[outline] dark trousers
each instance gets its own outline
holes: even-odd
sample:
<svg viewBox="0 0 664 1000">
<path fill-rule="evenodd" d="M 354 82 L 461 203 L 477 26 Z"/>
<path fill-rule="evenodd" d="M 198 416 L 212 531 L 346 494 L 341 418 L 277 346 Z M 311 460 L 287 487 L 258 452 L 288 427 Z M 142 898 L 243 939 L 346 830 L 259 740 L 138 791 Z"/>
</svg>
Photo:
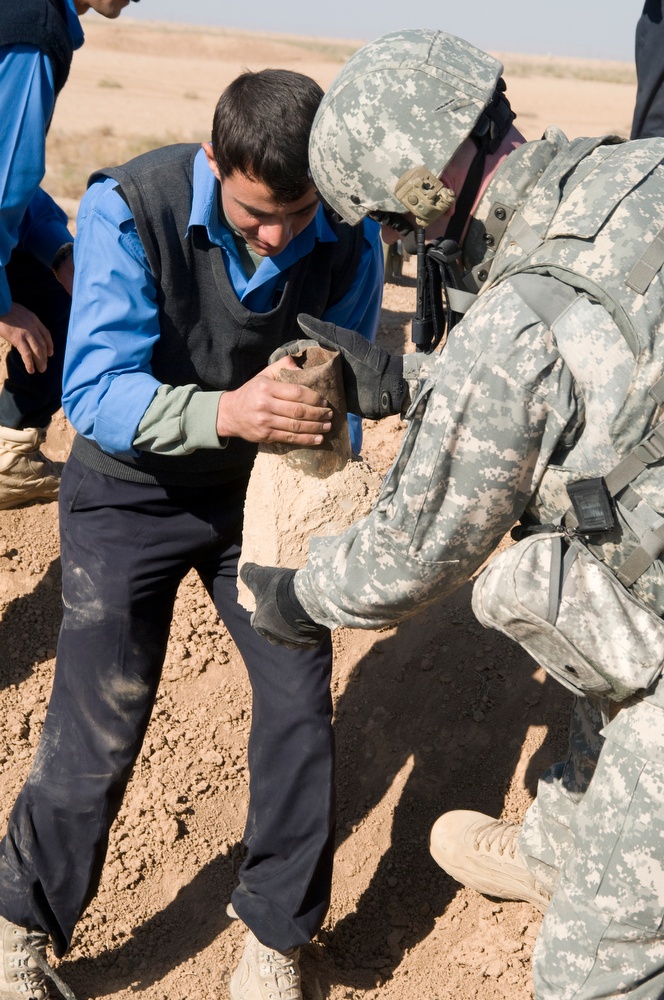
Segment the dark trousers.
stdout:
<svg viewBox="0 0 664 1000">
<path fill-rule="evenodd" d="M 97 889 L 107 848 L 109 829 L 118 812 L 130 774 L 141 747 L 159 683 L 178 584 L 192 567 L 198 572 L 245 661 L 254 693 L 249 747 L 250 803 L 245 835 L 248 852 L 233 899 L 238 914 L 264 944 L 282 951 L 309 941 L 319 928 L 328 909 L 333 855 L 334 807 L 330 644 L 306 651 L 274 646 L 257 635 L 236 599 L 236 582 L 245 480 L 210 489 L 168 488 L 125 482 L 90 471 L 71 456 L 64 471 L 60 493 L 61 543 L 64 614 L 59 641 L 53 691 L 34 765 L 10 815 L 7 834 L 0 845 L 0 912 L 16 924 L 46 929 L 59 956 L 67 949 L 75 924 Z"/>
<path fill-rule="evenodd" d="M 642 14 L 637 24 L 635 42 L 635 59 L 637 74 L 637 93 L 631 135 L 632 139 L 664 136 L 664 0 L 646 0 Z"/>
<path fill-rule="evenodd" d="M 29 374 L 17 350 L 12 347 L 7 356 L 7 376 L 0 392 L 0 425 L 17 429 L 47 426 L 52 416 L 60 407 L 62 388 L 62 374 L 71 300 L 52 272 L 33 257 L 19 250 L 14 250 L 6 270 L 7 277 L 13 301 L 19 303 L 35 313 L 51 334 L 55 352 L 48 360 L 46 371 Z"/>
</svg>

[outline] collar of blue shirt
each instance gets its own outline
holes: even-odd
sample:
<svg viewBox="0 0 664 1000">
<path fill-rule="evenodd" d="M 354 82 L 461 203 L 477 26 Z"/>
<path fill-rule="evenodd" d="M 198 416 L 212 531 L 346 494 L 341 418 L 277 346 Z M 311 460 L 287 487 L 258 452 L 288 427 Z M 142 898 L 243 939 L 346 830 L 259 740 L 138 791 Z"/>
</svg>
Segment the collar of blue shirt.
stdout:
<svg viewBox="0 0 664 1000">
<path fill-rule="evenodd" d="M 74 0 L 65 0 L 65 10 L 67 21 L 67 28 L 71 38 L 75 50 L 81 47 L 84 41 L 84 35 L 78 14 L 74 5 Z"/>
</svg>

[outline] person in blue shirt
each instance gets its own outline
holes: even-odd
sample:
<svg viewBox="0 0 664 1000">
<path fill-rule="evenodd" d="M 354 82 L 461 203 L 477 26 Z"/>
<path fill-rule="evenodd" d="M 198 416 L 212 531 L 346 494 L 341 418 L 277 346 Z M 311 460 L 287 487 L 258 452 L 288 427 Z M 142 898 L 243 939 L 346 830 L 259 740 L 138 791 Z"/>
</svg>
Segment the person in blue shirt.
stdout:
<svg viewBox="0 0 664 1000">
<path fill-rule="evenodd" d="M 90 8 L 109 18 L 117 17 L 130 0 L 2 0 L 0 7 L 0 115 L 3 125 L 0 135 L 0 337 L 10 345 L 6 378 L 0 392 L 0 510 L 35 500 L 52 500 L 57 494 L 61 469 L 39 452 L 51 417 L 60 407 L 62 371 L 73 274 L 72 241 L 65 214 L 39 186 L 44 175 L 46 136 L 58 94 L 66 82 L 74 51 L 84 43 L 79 17 Z"/>
<path fill-rule="evenodd" d="M 237 600 L 236 584 L 246 486 L 258 443 L 320 444 L 331 427 L 332 408 L 312 389 L 275 379 L 280 367 L 295 365 L 289 357 L 268 365 L 270 354 L 297 335 L 297 315 L 304 311 L 375 337 L 383 286 L 380 228 L 370 220 L 354 228 L 340 221 L 321 203 L 308 171 L 308 136 L 323 91 L 312 79 L 283 69 L 241 74 L 222 95 L 215 111 L 211 143 L 170 145 L 93 175 L 78 215 L 72 312 L 64 372 L 63 407 L 77 433 L 59 488 L 64 617 L 58 645 L 53 692 L 33 769 L 13 808 L 0 849 L 0 942 L 51 944 L 57 956 L 66 952 L 77 920 L 97 889 L 112 821 L 117 814 L 156 696 L 178 584 L 192 568 L 198 572 L 246 663 L 254 695 L 249 749 L 250 800 L 244 838 L 247 852 L 232 899 L 234 911 L 248 928 L 244 955 L 231 980 L 231 1000 L 301 999 L 298 950 L 318 932 L 329 906 L 334 840 L 334 797 L 330 642 L 310 651 L 273 646 L 256 634 Z"/>
</svg>

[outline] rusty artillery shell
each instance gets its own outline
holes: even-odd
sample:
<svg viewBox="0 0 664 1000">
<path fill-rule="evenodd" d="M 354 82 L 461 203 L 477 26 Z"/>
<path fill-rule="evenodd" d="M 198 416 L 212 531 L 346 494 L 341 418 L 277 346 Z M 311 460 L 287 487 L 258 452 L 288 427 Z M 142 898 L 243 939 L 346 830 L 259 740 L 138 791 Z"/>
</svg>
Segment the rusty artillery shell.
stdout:
<svg viewBox="0 0 664 1000">
<path fill-rule="evenodd" d="M 308 447 L 299 445 L 272 444 L 260 446 L 262 450 L 283 456 L 286 463 L 301 470 L 308 475 L 323 479 L 344 468 L 351 457 L 351 449 L 346 412 L 346 407 L 341 364 L 339 352 L 315 346 L 293 356 L 298 365 L 298 369 L 281 369 L 278 377 L 280 381 L 304 385 L 313 389 L 328 401 L 333 412 L 331 430 L 326 434 L 322 445 Z"/>
</svg>

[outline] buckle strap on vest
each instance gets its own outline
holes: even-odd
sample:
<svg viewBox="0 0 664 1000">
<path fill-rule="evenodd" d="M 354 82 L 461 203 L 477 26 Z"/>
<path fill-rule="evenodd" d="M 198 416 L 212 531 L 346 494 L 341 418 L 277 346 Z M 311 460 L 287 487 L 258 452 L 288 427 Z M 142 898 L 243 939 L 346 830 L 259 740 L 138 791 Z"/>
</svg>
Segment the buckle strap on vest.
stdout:
<svg viewBox="0 0 664 1000">
<path fill-rule="evenodd" d="M 608 489 L 611 495 L 615 496 L 630 483 L 648 467 L 664 458 L 664 422 L 661 422 L 647 434 L 631 453 L 627 456 L 604 477 Z"/>
<path fill-rule="evenodd" d="M 649 466 L 664 459 L 664 421 L 651 430 L 634 450 L 605 476 L 605 481 L 610 494 L 614 497 L 624 489 L 625 493 L 619 501 L 632 511 L 640 499 L 637 492 L 628 485 Z M 615 572 L 617 577 L 625 587 L 630 587 L 659 557 L 664 549 L 664 524 L 655 530 L 649 529 L 641 536 L 639 544 L 630 554 Z M 661 380 L 654 389 L 661 388 Z"/>
<path fill-rule="evenodd" d="M 465 314 L 477 298 L 477 295 L 470 292 L 459 289 L 448 287 L 446 293 L 449 304 L 452 311 Z"/>
<path fill-rule="evenodd" d="M 626 495 L 620 499 L 628 509 L 634 509 L 640 500 L 639 495 L 628 485 L 649 466 L 664 459 L 664 420 L 651 430 L 630 453 L 603 477 L 610 496 L 615 497 L 624 490 Z M 569 286 L 552 281 L 549 277 L 526 272 L 511 277 L 512 284 L 518 295 L 549 328 L 578 294 Z M 657 529 L 648 529 L 641 537 L 638 545 L 615 572 L 617 577 L 625 587 L 630 587 L 660 555 L 664 549 L 664 524 Z M 650 389 L 650 395 L 660 405 L 664 400 L 664 376 Z M 565 513 L 563 520 L 568 529 L 575 531 L 579 525 L 573 510 L 569 508 Z M 524 233 L 526 241 L 529 237 L 526 229 Z"/>
<path fill-rule="evenodd" d="M 650 284 L 664 263 L 664 227 L 646 248 L 629 273 L 626 280 L 627 285 L 639 294 L 645 294 Z"/>
<path fill-rule="evenodd" d="M 515 213 L 510 224 L 510 238 L 513 240 L 529 255 L 535 252 L 542 245 L 543 240 L 535 230 L 530 225 L 520 213 Z"/>
<path fill-rule="evenodd" d="M 629 556 L 615 572 L 618 579 L 625 587 L 629 588 L 661 554 L 664 549 L 664 524 L 657 529 L 648 531 L 641 537 L 639 546 L 633 550 Z"/>
</svg>

